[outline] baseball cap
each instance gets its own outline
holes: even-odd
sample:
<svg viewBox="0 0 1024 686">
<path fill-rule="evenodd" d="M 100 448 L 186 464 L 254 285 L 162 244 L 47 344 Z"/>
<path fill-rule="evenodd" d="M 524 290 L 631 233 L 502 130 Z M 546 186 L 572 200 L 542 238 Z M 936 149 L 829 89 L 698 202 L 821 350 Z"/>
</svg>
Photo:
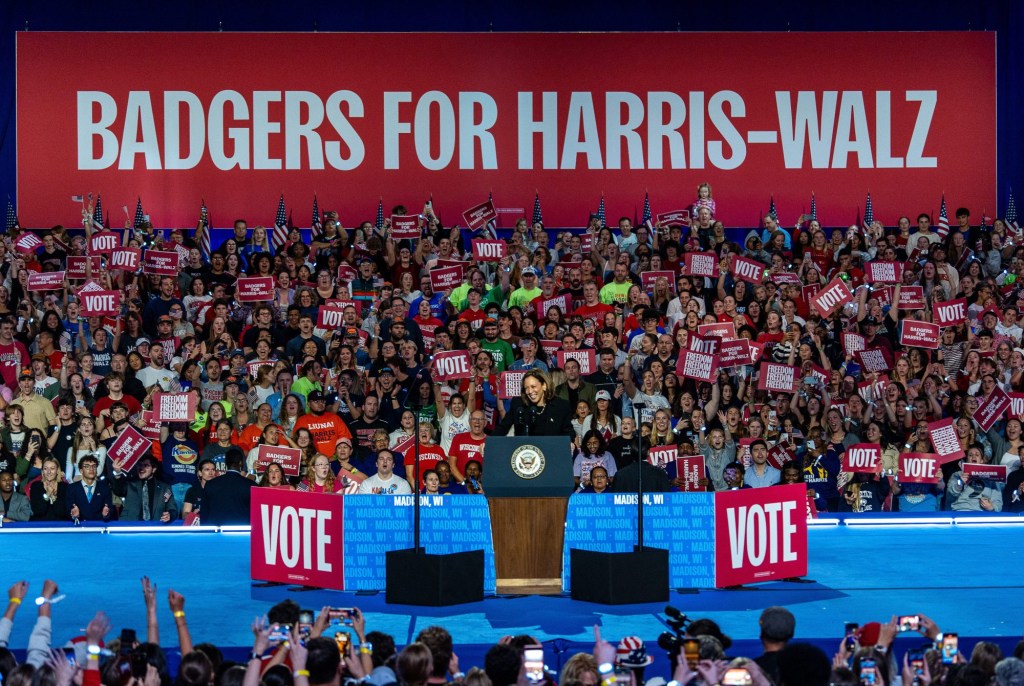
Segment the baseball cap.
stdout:
<svg viewBox="0 0 1024 686">
<path fill-rule="evenodd" d="M 138 347 L 144 345 L 149 345 L 152 343 L 151 342 L 148 338 L 144 337 L 140 337 L 140 338 L 136 340 L 136 346 Z"/>
<path fill-rule="evenodd" d="M 537 272 L 535 268 L 531 266 L 523 269 L 521 273 L 523 276 L 530 275 L 536 276 Z"/>
<path fill-rule="evenodd" d="M 876 645 L 880 635 L 881 624 L 878 622 L 871 622 L 863 625 L 855 634 L 858 644 L 862 647 L 868 647 Z"/>
<path fill-rule="evenodd" d="M 869 326 L 878 326 L 879 322 L 876 318 L 872 316 L 868 316 L 863 320 L 861 322 L 862 325 Z"/>
<path fill-rule="evenodd" d="M 19 378 L 33 378 L 33 374 L 32 370 L 28 368 L 23 368 L 20 373 Z"/>
<path fill-rule="evenodd" d="M 358 329 L 352 327 L 345 329 L 345 337 L 358 337 Z"/>
<path fill-rule="evenodd" d="M 603 390 L 597 392 L 595 399 L 598 400 L 606 400 L 610 401 L 611 397 L 610 392 Z"/>
<path fill-rule="evenodd" d="M 496 326 L 498 322 L 497 317 L 491 316 L 485 320 L 484 325 L 487 326 Z"/>
<path fill-rule="evenodd" d="M 395 374 L 393 370 L 389 367 L 383 367 L 379 370 L 378 375 L 388 374 L 393 375 Z"/>
<path fill-rule="evenodd" d="M 761 614 L 759 621 L 761 635 L 768 640 L 777 641 L 788 641 L 793 638 L 795 631 L 795 617 L 789 610 L 778 606 L 772 606 L 765 609 Z"/>
<path fill-rule="evenodd" d="M 173 319 L 168 315 L 163 315 L 158 318 L 158 323 L 173 323 Z"/>
<path fill-rule="evenodd" d="M 325 395 L 319 390 L 314 390 L 309 393 L 307 397 L 308 402 L 325 401 L 326 399 Z"/>
</svg>

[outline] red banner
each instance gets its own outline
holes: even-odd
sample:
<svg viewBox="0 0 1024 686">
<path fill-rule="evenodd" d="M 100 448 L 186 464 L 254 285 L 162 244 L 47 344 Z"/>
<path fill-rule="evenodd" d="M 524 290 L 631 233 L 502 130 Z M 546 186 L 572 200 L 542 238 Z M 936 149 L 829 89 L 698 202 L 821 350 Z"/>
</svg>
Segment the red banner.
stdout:
<svg viewBox="0 0 1024 686">
<path fill-rule="evenodd" d="M 928 423 L 928 431 L 933 446 L 943 464 L 959 459 L 965 455 L 957 434 L 953 417 Z"/>
<path fill-rule="evenodd" d="M 151 439 L 145 436 L 129 424 L 121 432 L 111 445 L 106 456 L 113 461 L 124 460 L 120 470 L 128 473 L 141 457 L 153 448 Z"/>
<path fill-rule="evenodd" d="M 391 215 L 391 237 L 396 240 L 407 239 L 418 239 L 421 235 L 421 231 L 419 227 L 420 218 L 416 215 Z"/>
<path fill-rule="evenodd" d="M 769 278 L 773 282 L 780 285 L 785 284 L 801 285 L 802 283 L 800 276 L 798 274 L 789 272 L 781 272 L 779 273 L 770 274 Z"/>
<path fill-rule="evenodd" d="M 1011 407 L 1011 399 L 1004 391 L 997 386 L 987 398 L 982 399 L 973 415 L 973 417 L 983 431 L 987 432 L 1006 412 Z"/>
<path fill-rule="evenodd" d="M 470 208 L 462 213 L 463 219 L 469 228 L 475 229 L 485 224 L 489 221 L 498 217 L 491 199 Z"/>
<path fill-rule="evenodd" d="M 978 478 L 1001 482 L 1007 481 L 1008 465 L 1003 465 L 976 464 L 968 463 L 963 465 L 962 469 L 965 479 Z"/>
<path fill-rule="evenodd" d="M 36 234 L 29 231 L 27 231 L 21 235 L 15 243 L 16 249 L 20 252 L 27 254 L 34 252 L 43 246 L 43 242 Z"/>
<path fill-rule="evenodd" d="M 711 355 L 717 355 L 721 346 L 722 339 L 718 337 L 706 336 L 694 333 L 690 333 L 687 338 L 688 350 Z"/>
<path fill-rule="evenodd" d="M 358 273 L 352 265 L 346 262 L 343 262 L 338 265 L 337 276 L 338 281 L 350 282 L 358 277 Z"/>
<path fill-rule="evenodd" d="M 676 289 L 676 276 L 674 272 L 670 271 L 645 271 L 640 274 L 643 289 L 649 293 L 653 293 L 654 286 L 658 278 L 665 278 L 670 292 L 675 293 Z"/>
<path fill-rule="evenodd" d="M 453 266 L 454 267 L 435 268 L 430 271 L 430 279 L 433 290 L 438 293 L 442 293 L 449 289 L 453 289 L 461 285 L 463 278 L 463 271 L 461 267 Z"/>
<path fill-rule="evenodd" d="M 469 353 L 463 350 L 439 352 L 434 355 L 432 371 L 434 378 L 447 380 L 468 378 L 472 377 L 472 368 Z"/>
<path fill-rule="evenodd" d="M 703 456 L 697 455 L 691 456 L 679 457 L 675 460 L 676 466 L 677 477 L 680 481 L 679 490 L 683 492 L 694 492 L 705 491 L 706 487 L 701 485 L 700 481 L 706 478 L 705 473 L 705 461 Z"/>
<path fill-rule="evenodd" d="M 871 373 L 879 373 L 891 369 L 891 355 L 887 348 L 872 348 L 863 350 L 857 352 L 856 356 L 860 364 L 865 371 Z"/>
<path fill-rule="evenodd" d="M 572 310 L 572 296 L 568 293 L 545 299 L 542 295 L 536 298 L 532 301 L 539 321 L 544 321 L 547 317 L 547 312 L 549 308 L 554 307 L 558 308 L 564 315 L 570 314 Z"/>
<path fill-rule="evenodd" d="M 262 474 L 271 462 L 280 465 L 285 474 L 291 476 L 301 476 L 301 469 L 302 449 L 286 446 L 273 446 L 266 444 L 258 445 L 257 459 L 255 465 L 256 473 Z"/>
<path fill-rule="evenodd" d="M 160 422 L 192 422 L 195 416 L 196 406 L 196 398 L 194 393 L 158 393 L 154 396 L 153 403 L 154 407 L 153 414 L 153 420 Z"/>
<path fill-rule="evenodd" d="M 28 271 L 28 291 L 33 292 L 64 289 L 65 271 L 53 272 L 42 272 Z"/>
<path fill-rule="evenodd" d="M 318 309 L 317 327 L 324 329 L 335 330 L 341 327 L 343 323 L 344 306 L 333 304 L 323 304 Z"/>
<path fill-rule="evenodd" d="M 806 487 L 803 483 L 783 486 L 723 491 L 715 493 L 715 585 L 719 588 L 776 579 L 803 576 L 807 574 L 808 558 Z"/>
<path fill-rule="evenodd" d="M 881 472 L 881 445 L 860 443 L 848 447 L 841 457 L 841 467 L 843 471 L 858 473 L 864 473 L 877 474 Z"/>
<path fill-rule="evenodd" d="M 499 261 L 507 255 L 507 246 L 504 240 L 491 240 L 475 239 L 473 242 L 473 259 L 479 262 L 495 262 Z"/>
<path fill-rule="evenodd" d="M 263 277 L 242 277 L 237 279 L 236 284 L 236 297 L 239 302 L 259 302 L 272 300 L 274 296 L 274 278 L 269 276 Z"/>
<path fill-rule="evenodd" d="M 120 313 L 121 303 L 121 292 L 116 290 L 97 290 L 85 292 L 80 290 L 79 295 L 81 303 L 80 314 L 87 317 L 98 316 L 115 316 Z"/>
<path fill-rule="evenodd" d="M 1024 393 L 1010 393 L 1009 396 L 1010 400 L 1010 404 L 1008 413 L 1008 417 L 1020 419 L 1024 417 Z"/>
<path fill-rule="evenodd" d="M 102 259 L 100 255 L 94 255 L 90 256 L 68 256 L 66 263 L 66 278 L 73 280 L 81 280 L 87 278 L 87 260 L 91 262 L 92 278 L 99 278 L 102 273 Z M 177 274 L 176 270 L 173 274 Z"/>
<path fill-rule="evenodd" d="M 925 308 L 925 303 L 923 287 L 919 286 L 902 286 L 900 290 L 900 296 L 897 305 L 897 310 L 916 310 Z"/>
<path fill-rule="evenodd" d="M 749 343 L 746 339 L 738 339 L 734 340 L 723 340 L 720 350 L 719 359 L 719 366 L 723 368 L 728 368 L 748 365 L 752 363 L 750 358 Z"/>
<path fill-rule="evenodd" d="M 830 283 L 815 294 L 811 299 L 810 303 L 823 319 L 829 317 L 833 312 L 853 299 L 852 291 L 845 281 L 837 277 Z"/>
<path fill-rule="evenodd" d="M 904 269 L 904 263 L 893 261 L 873 261 L 865 264 L 865 280 L 874 283 L 901 283 Z"/>
<path fill-rule="evenodd" d="M 853 355 L 860 351 L 864 350 L 866 346 L 866 341 L 865 337 L 859 334 L 851 332 L 844 332 L 842 335 L 842 340 L 844 353 L 848 355 Z"/>
<path fill-rule="evenodd" d="M 966 298 L 960 298 L 960 299 L 938 303 L 933 306 L 933 322 L 942 327 L 957 325 L 967 320 L 967 305 Z"/>
<path fill-rule="evenodd" d="M 343 590 L 344 570 L 343 530 L 343 516 L 344 498 L 333 494 L 300 492 L 267 488 L 252 488 L 251 493 L 251 575 L 253 579 L 339 590 Z"/>
<path fill-rule="evenodd" d="M 647 461 L 654 466 L 664 469 L 668 464 L 674 462 L 678 457 L 678 447 L 674 445 L 669 445 L 665 446 L 656 446 L 649 449 L 647 453 Z"/>
<path fill-rule="evenodd" d="M 686 226 L 689 222 L 690 218 L 689 211 L 685 210 L 676 210 L 658 214 L 656 216 L 656 224 L 667 228 Z"/>
<path fill-rule="evenodd" d="M 717 376 L 717 359 L 715 355 L 702 353 L 691 350 L 682 350 L 679 356 L 676 367 L 676 373 L 681 376 L 707 382 L 713 382 Z"/>
<path fill-rule="evenodd" d="M 143 254 L 143 273 L 165 276 L 176 276 L 179 268 L 180 256 L 176 251 L 166 251 L 146 250 Z"/>
<path fill-rule="evenodd" d="M 120 270 L 132 272 L 138 270 L 141 251 L 137 248 L 121 248 L 112 252 L 108 262 L 108 267 L 112 270 Z"/>
<path fill-rule="evenodd" d="M 731 271 L 735 279 L 742 280 L 757 285 L 761 284 L 765 270 L 764 264 L 755 260 L 738 256 L 733 256 L 731 267 Z"/>
<path fill-rule="evenodd" d="M 937 349 L 939 345 L 939 337 L 941 328 L 939 325 L 910 319 L 906 319 L 902 322 L 900 334 L 900 343 L 905 346 L 932 349 Z"/>
<path fill-rule="evenodd" d="M 775 363 L 763 362 L 759 370 L 759 382 L 758 389 L 771 391 L 791 393 L 795 391 L 800 382 L 799 375 L 800 371 L 798 367 Z"/>
<path fill-rule="evenodd" d="M 716 278 L 719 276 L 719 258 L 714 252 L 687 252 L 684 256 L 684 268 L 681 273 L 693 276 L 702 276 Z"/>
<path fill-rule="evenodd" d="M 112 231 L 105 231 L 93 235 L 90 241 L 89 250 L 90 254 L 97 253 L 110 254 L 121 247 L 120 235 Z"/>
<path fill-rule="evenodd" d="M 734 339 L 736 335 L 735 326 L 734 322 L 721 322 L 712 324 L 698 324 L 697 329 L 698 335 L 706 338 L 711 337 L 715 337 L 723 339 Z"/>
<path fill-rule="evenodd" d="M 526 369 L 517 371 L 506 371 L 499 374 L 497 380 L 497 394 L 500 399 L 511 399 L 521 397 L 522 391 L 522 380 L 526 373 Z"/>
<path fill-rule="evenodd" d="M 941 476 L 941 466 L 942 462 L 939 455 L 932 453 L 901 453 L 899 457 L 899 481 L 906 483 L 917 483 L 936 484 Z"/>
<path fill-rule="evenodd" d="M 596 351 L 592 348 L 572 351 L 557 350 L 556 354 L 556 358 L 557 366 L 563 370 L 567 359 L 574 359 L 579 363 L 582 375 L 587 375 L 592 373 L 597 370 L 596 359 Z"/>
</svg>

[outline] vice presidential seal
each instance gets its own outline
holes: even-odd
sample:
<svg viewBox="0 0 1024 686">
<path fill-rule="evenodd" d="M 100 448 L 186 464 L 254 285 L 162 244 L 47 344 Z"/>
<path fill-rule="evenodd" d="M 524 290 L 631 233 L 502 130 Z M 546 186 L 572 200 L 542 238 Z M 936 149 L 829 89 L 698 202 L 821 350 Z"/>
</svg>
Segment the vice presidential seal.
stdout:
<svg viewBox="0 0 1024 686">
<path fill-rule="evenodd" d="M 515 450 L 511 456 L 511 466 L 514 473 L 521 478 L 526 479 L 533 479 L 540 475 L 543 471 L 545 467 L 545 458 L 543 453 L 534 445 L 522 445 Z"/>
</svg>

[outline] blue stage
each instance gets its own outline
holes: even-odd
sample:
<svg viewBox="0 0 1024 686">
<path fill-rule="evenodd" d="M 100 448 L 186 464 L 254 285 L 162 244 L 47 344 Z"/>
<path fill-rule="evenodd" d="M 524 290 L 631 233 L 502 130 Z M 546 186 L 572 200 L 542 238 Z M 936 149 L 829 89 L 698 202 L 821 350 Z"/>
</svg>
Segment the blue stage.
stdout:
<svg viewBox="0 0 1024 686">
<path fill-rule="evenodd" d="M 109 613 L 115 632 L 122 626 L 133 626 L 144 636 L 145 620 L 139 578 L 145 573 L 159 586 L 161 634 L 165 647 L 174 645 L 175 631 L 166 603 L 166 591 L 171 588 L 184 594 L 193 639 L 232 648 L 251 645 L 250 623 L 276 602 L 290 594 L 304 607 L 359 605 L 367 614 L 369 629 L 391 633 L 400 645 L 409 642 L 420 629 L 436 622 L 450 628 L 464 665 L 481 664 L 484 651 L 505 634 L 529 633 L 545 643 L 551 668 L 560 664 L 559 650 L 589 649 L 595 623 L 610 640 L 637 634 L 646 640 L 660 661 L 664 658 L 653 645 L 664 628 L 660 604 L 610 607 L 573 601 L 566 596 L 544 597 L 488 596 L 483 602 L 445 608 L 421 608 L 385 605 L 383 592 L 369 595 L 331 591 L 296 591 L 283 586 L 260 587 L 249 580 L 249 532 L 186 529 L 179 527 L 145 530 L 139 527 L 81 528 L 3 527 L 5 585 L 25 577 L 31 582 L 30 598 L 40 589 L 42 578 L 54 578 L 67 598 L 54 608 L 54 641 L 61 643 L 80 632 L 97 608 Z M 757 654 L 757 615 L 765 606 L 785 605 L 797 616 L 797 636 L 834 650 L 846 621 L 869 622 L 900 614 L 924 613 L 946 630 L 958 632 L 968 649 L 980 637 L 998 641 L 1009 651 L 1021 635 L 1024 600 L 1019 579 L 1024 552 L 1024 517 L 975 517 L 942 513 L 932 518 L 882 517 L 819 520 L 809 531 L 810 584 L 772 583 L 735 591 L 705 589 L 673 594 L 670 602 L 691 617 L 712 617 L 737 642 L 732 654 Z M 24 648 L 33 622 L 34 607 L 28 602 L 19 612 L 11 642 L 13 648 Z M 902 646 L 914 647 L 922 640 L 917 636 L 900 638 Z"/>
</svg>

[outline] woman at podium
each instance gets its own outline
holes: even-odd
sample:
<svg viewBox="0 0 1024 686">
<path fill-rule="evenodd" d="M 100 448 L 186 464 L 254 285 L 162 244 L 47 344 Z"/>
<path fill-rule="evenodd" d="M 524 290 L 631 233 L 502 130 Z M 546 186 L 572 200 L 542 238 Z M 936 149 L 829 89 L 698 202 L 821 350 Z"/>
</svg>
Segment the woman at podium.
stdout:
<svg viewBox="0 0 1024 686">
<path fill-rule="evenodd" d="M 522 393 L 520 398 L 513 399 L 509 410 L 504 416 L 495 430 L 494 435 L 505 436 L 514 425 L 516 436 L 551 436 L 566 435 L 575 445 L 576 433 L 571 423 L 571 413 L 568 401 L 555 397 L 553 385 L 545 372 L 535 369 L 529 371 L 522 379 Z"/>
</svg>

